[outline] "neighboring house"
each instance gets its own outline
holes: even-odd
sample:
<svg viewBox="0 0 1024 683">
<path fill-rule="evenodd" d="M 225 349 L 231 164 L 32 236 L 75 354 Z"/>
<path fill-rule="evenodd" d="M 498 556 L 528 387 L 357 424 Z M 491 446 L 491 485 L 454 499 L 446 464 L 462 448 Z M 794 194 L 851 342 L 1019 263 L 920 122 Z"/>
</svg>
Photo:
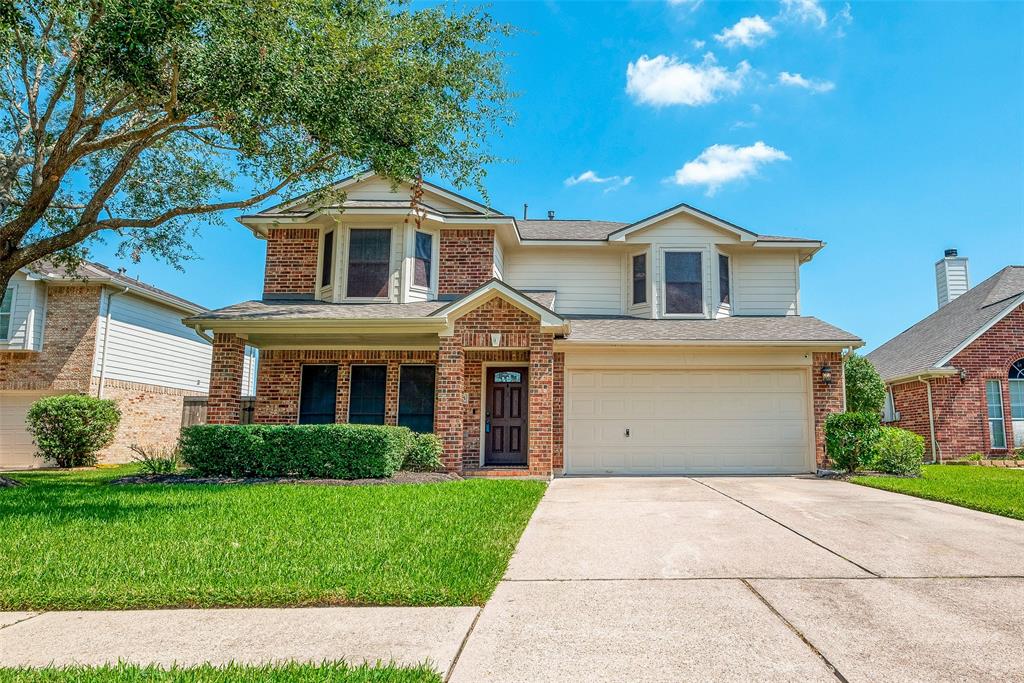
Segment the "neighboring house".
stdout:
<svg viewBox="0 0 1024 683">
<path fill-rule="evenodd" d="M 210 422 L 237 423 L 244 343 L 260 348 L 260 361 L 254 420 L 261 423 L 345 422 L 399 424 L 440 435 L 447 469 L 469 474 L 550 476 L 559 473 L 807 472 L 824 460 L 821 426 L 826 415 L 843 408 L 842 351 L 863 345 L 857 337 L 800 312 L 800 267 L 824 246 L 817 240 L 760 235 L 683 204 L 630 224 L 587 220 L 519 220 L 428 183 L 416 210 L 410 211 L 410 189 L 368 174 L 344 180 L 334 188 L 335 203 L 315 204 L 303 197 L 239 220 L 267 243 L 264 298 L 193 316 L 185 323 L 216 335 L 208 414 Z"/>
<path fill-rule="evenodd" d="M 944 258 L 935 264 L 939 309 L 868 355 L 889 387 L 884 420 L 918 433 L 926 439 L 928 456 L 933 460 L 946 460 L 974 453 L 1005 455 L 1015 446 L 1024 446 L 1024 266 L 1008 266 L 973 288 L 969 288 L 967 260 L 949 249 Z"/>
<path fill-rule="evenodd" d="M 101 462 L 121 462 L 131 459 L 130 444 L 174 446 L 180 428 L 183 397 L 207 394 L 212 349 L 208 341 L 181 325 L 182 317 L 204 313 L 207 309 L 95 263 L 86 262 L 73 274 L 53 265 L 39 264 L 16 273 L 0 301 L 0 468 L 40 467 L 46 463 L 34 456 L 35 448 L 25 426 L 25 416 L 30 404 L 42 396 L 67 393 L 83 393 L 117 400 L 123 415 L 115 442 L 101 453 Z M 246 365 L 251 375 L 251 362 Z"/>
</svg>

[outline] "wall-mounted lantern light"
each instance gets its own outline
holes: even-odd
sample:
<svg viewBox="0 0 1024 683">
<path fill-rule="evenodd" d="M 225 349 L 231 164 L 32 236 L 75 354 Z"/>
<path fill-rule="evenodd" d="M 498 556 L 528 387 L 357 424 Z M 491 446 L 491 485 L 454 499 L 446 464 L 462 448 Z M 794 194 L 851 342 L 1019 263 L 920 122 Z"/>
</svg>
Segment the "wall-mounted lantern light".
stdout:
<svg viewBox="0 0 1024 683">
<path fill-rule="evenodd" d="M 825 385 L 832 385 L 832 369 L 830 365 L 827 364 L 822 366 L 821 370 L 821 374 L 822 380 Z"/>
<path fill-rule="evenodd" d="M 959 370 L 959 377 L 962 383 L 966 381 L 968 376 L 968 371 L 963 368 Z"/>
</svg>

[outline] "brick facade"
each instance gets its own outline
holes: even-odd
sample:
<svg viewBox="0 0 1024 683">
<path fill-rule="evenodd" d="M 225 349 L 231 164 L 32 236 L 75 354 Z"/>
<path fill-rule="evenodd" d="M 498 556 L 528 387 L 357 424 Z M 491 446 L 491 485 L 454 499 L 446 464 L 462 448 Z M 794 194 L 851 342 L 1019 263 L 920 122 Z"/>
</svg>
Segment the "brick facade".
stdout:
<svg viewBox="0 0 1024 683">
<path fill-rule="evenodd" d="M 843 412 L 845 400 L 845 383 L 843 359 L 839 352 L 817 352 L 813 354 L 811 371 L 812 376 L 814 421 L 815 435 L 815 460 L 819 468 L 828 467 L 829 461 L 825 448 L 824 425 L 826 419 L 831 413 Z M 826 365 L 830 366 L 832 376 L 831 383 L 826 384 L 822 376 L 821 368 Z"/>
<path fill-rule="evenodd" d="M 444 229 L 440 231 L 439 253 L 440 269 L 438 274 L 439 280 L 439 295 L 468 294 L 493 277 L 494 273 L 494 243 L 495 237 L 493 229 L 465 230 Z"/>
<path fill-rule="evenodd" d="M 1024 358 L 1024 305 L 1020 305 L 951 360 L 948 365 L 967 372 L 965 379 L 955 376 L 931 378 L 932 400 L 939 459 L 954 459 L 975 452 L 1004 456 L 1008 450 L 993 447 L 987 417 L 986 382 L 999 379 L 1002 391 L 1006 443 L 1012 447 L 1013 438 L 1008 377 L 1009 368 L 1016 361 Z M 931 458 L 931 447 L 926 388 L 920 381 L 893 385 L 894 406 L 901 419 L 893 424 L 920 434 L 927 440 L 927 457 Z"/>
<path fill-rule="evenodd" d="M 214 338 L 207 410 L 207 421 L 211 424 L 238 424 L 240 420 L 242 382 L 245 358 L 245 341 L 233 334 L 217 333 Z"/>
<path fill-rule="evenodd" d="M 274 228 L 269 230 L 265 265 L 264 296 L 293 294 L 311 296 L 315 294 L 319 243 L 319 229 L 294 229 Z"/>
</svg>

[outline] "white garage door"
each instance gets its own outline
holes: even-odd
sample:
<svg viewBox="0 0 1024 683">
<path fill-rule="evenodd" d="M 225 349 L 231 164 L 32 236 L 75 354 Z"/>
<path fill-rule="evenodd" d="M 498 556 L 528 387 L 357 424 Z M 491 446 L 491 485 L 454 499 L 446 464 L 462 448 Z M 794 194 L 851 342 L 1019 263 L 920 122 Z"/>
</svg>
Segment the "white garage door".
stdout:
<svg viewBox="0 0 1024 683">
<path fill-rule="evenodd" d="M 565 434 L 566 472 L 579 474 L 610 473 L 639 474 L 682 473 L 798 473 L 812 470 L 812 434 L 807 370 L 622 370 L 571 370 L 566 373 Z"/>
<path fill-rule="evenodd" d="M 34 401 L 47 394 L 39 392 L 0 392 L 0 469 L 21 469 L 43 466 L 44 460 L 34 457 L 35 447 L 25 425 L 25 419 L 28 409 Z"/>
</svg>

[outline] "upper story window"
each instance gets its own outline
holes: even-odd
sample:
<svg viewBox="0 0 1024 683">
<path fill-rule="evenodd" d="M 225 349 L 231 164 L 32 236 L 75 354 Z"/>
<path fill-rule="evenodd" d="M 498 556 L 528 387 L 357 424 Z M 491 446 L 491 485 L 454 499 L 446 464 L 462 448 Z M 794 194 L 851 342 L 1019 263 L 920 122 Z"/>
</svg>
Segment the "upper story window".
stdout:
<svg viewBox="0 0 1024 683">
<path fill-rule="evenodd" d="M 386 298 L 388 294 L 388 286 L 390 275 L 391 229 L 363 229 L 350 229 L 346 296 L 350 298 Z"/>
<path fill-rule="evenodd" d="M 330 285 L 332 281 L 334 250 L 334 231 L 330 230 L 324 233 L 322 248 L 321 281 L 321 287 L 325 287 Z"/>
<path fill-rule="evenodd" d="M 14 287 L 7 287 L 0 302 L 0 339 L 9 340 L 12 315 L 14 296 Z"/>
<path fill-rule="evenodd" d="M 718 257 L 719 273 L 719 286 L 720 296 L 719 298 L 720 304 L 730 305 L 730 287 L 729 256 L 720 253 Z"/>
<path fill-rule="evenodd" d="M 429 288 L 431 283 L 432 271 L 433 239 L 433 235 L 423 232 L 416 231 L 415 236 L 415 249 L 414 262 L 413 285 L 418 287 Z"/>
<path fill-rule="evenodd" d="M 665 289 L 665 297 L 664 309 L 666 314 L 685 315 L 704 315 L 703 279 L 702 274 L 702 252 L 666 251 L 664 255 Z"/>
<path fill-rule="evenodd" d="M 632 256 L 632 305 L 644 304 L 647 300 L 647 258 L 646 254 L 640 254 Z"/>
</svg>

